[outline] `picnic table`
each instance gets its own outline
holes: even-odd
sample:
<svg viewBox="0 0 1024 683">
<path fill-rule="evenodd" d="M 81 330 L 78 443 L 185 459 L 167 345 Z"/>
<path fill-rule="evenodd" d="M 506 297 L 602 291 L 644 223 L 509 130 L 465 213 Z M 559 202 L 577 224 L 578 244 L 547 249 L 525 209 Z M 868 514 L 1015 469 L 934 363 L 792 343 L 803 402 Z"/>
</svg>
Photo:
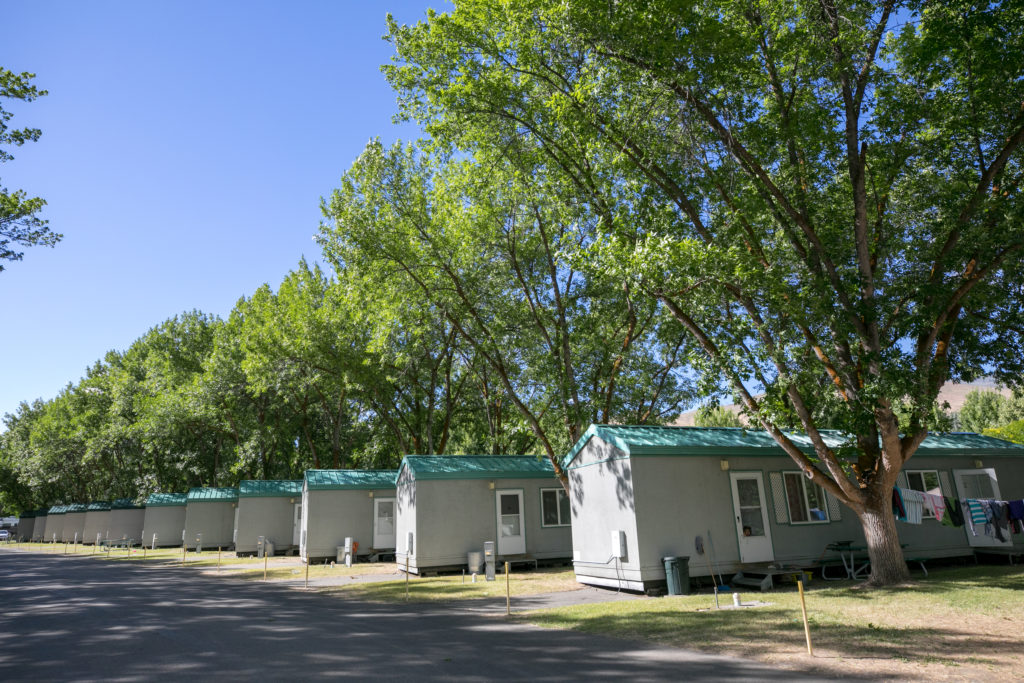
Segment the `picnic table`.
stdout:
<svg viewBox="0 0 1024 683">
<path fill-rule="evenodd" d="M 822 579 L 827 580 L 841 580 L 845 579 L 856 580 L 865 577 L 870 568 L 870 562 L 865 556 L 858 567 L 857 553 L 862 553 L 867 550 L 866 546 L 854 545 L 852 541 L 837 541 L 826 546 L 826 550 L 838 553 L 846 576 L 827 576 L 827 565 L 822 566 Z"/>
</svg>

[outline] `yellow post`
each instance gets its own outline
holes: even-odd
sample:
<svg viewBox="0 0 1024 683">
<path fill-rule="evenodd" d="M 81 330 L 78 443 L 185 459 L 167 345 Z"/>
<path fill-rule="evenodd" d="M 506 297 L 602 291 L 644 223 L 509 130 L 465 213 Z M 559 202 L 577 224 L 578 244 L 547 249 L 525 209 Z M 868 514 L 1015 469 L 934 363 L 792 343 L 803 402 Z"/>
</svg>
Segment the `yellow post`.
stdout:
<svg viewBox="0 0 1024 683">
<path fill-rule="evenodd" d="M 222 552 L 221 546 L 218 546 L 218 571 L 220 571 L 221 567 L 221 550 Z"/>
<path fill-rule="evenodd" d="M 263 580 L 266 581 L 267 579 L 267 571 L 268 555 L 265 550 L 264 553 L 265 564 L 264 569 L 264 575 Z"/>
<path fill-rule="evenodd" d="M 68 542 L 65 542 L 65 547 L 64 552 L 63 554 L 67 555 Z"/>
<path fill-rule="evenodd" d="M 800 597 L 803 622 L 805 632 L 805 636 L 807 644 L 808 655 L 813 657 L 813 651 L 805 602 L 803 586 L 803 581 L 799 579 L 798 584 Z"/>
<path fill-rule="evenodd" d="M 506 588 L 506 615 L 510 615 L 510 563 L 505 561 Z"/>
<path fill-rule="evenodd" d="M 407 603 L 409 599 L 409 554 L 407 551 L 406 556 L 406 563 L 405 572 L 406 574 L 405 599 Z"/>
<path fill-rule="evenodd" d="M 308 584 L 309 570 L 310 560 L 307 556 L 305 566 L 305 588 L 308 589 Z"/>
</svg>

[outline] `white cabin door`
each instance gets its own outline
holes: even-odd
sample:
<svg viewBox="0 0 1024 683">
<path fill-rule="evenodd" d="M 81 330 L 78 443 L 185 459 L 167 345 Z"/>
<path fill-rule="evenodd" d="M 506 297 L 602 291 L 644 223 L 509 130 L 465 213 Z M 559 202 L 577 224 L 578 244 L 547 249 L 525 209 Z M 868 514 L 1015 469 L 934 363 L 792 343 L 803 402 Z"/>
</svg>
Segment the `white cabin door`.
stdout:
<svg viewBox="0 0 1024 683">
<path fill-rule="evenodd" d="M 395 522 L 395 498 L 374 498 L 374 524 L 373 549 L 392 549 L 396 547 Z"/>
<path fill-rule="evenodd" d="M 769 562 L 774 559 L 773 549 L 767 515 L 762 474 L 758 472 L 732 472 L 730 476 L 738 542 L 741 563 Z"/>
<path fill-rule="evenodd" d="M 982 469 L 960 470 L 953 470 L 953 473 L 960 499 L 1000 499 L 1000 495 L 996 475 L 993 468 L 984 468 Z M 969 545 L 973 547 L 1007 547 L 1013 544 L 1008 531 L 1004 533 L 1007 541 L 1000 541 L 994 537 L 981 534 L 975 536 L 970 532 L 969 528 L 965 523 L 965 532 L 967 536 Z M 966 518 L 970 513 L 965 506 L 962 512 Z"/>
<path fill-rule="evenodd" d="M 300 544 L 301 531 L 302 525 L 302 504 L 300 503 L 294 504 L 293 521 L 293 528 L 292 545 L 297 546 Z"/>
<path fill-rule="evenodd" d="M 498 538 L 497 551 L 499 555 L 510 555 L 525 554 L 526 550 L 524 521 L 523 490 L 497 490 L 496 495 Z"/>
</svg>

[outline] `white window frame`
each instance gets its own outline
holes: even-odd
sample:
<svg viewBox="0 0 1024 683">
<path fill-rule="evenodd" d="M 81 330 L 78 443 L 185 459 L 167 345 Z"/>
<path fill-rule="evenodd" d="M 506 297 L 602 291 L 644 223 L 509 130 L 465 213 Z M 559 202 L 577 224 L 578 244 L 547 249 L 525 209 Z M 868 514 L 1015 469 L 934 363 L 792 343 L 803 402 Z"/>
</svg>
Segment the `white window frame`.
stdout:
<svg viewBox="0 0 1024 683">
<path fill-rule="evenodd" d="M 911 475 L 920 475 L 921 479 L 921 486 L 925 485 L 924 475 L 929 473 L 933 474 L 938 485 L 939 495 L 943 495 L 941 479 L 939 475 L 939 471 L 934 469 L 921 469 L 917 470 L 904 470 L 907 480 L 907 489 L 923 492 L 928 492 L 922 489 L 917 489 L 912 486 L 910 482 Z M 924 519 L 935 519 L 934 513 L 925 504 L 922 517 Z"/>
<path fill-rule="evenodd" d="M 559 493 L 568 500 L 568 495 L 562 487 L 554 487 L 552 488 L 541 488 L 540 493 L 541 517 L 541 526 L 544 528 L 550 528 L 571 526 L 571 505 L 570 503 L 569 519 L 563 520 L 561 512 L 562 508 L 559 502 Z M 556 492 L 556 512 L 560 523 L 554 524 L 545 523 L 546 518 L 545 511 L 545 492 Z"/>
<path fill-rule="evenodd" d="M 783 471 L 783 488 L 790 525 L 804 525 L 827 524 L 831 521 L 828 508 L 827 493 L 823 488 L 809 479 L 802 471 Z M 804 506 L 804 512 L 807 518 L 806 520 L 793 520 L 793 511 L 790 504 L 789 483 L 792 476 L 796 477 L 801 481 L 800 496 Z M 820 510 L 824 515 L 824 519 L 814 519 L 809 506 L 806 486 L 816 486 L 821 493 L 820 497 L 822 506 Z"/>
</svg>

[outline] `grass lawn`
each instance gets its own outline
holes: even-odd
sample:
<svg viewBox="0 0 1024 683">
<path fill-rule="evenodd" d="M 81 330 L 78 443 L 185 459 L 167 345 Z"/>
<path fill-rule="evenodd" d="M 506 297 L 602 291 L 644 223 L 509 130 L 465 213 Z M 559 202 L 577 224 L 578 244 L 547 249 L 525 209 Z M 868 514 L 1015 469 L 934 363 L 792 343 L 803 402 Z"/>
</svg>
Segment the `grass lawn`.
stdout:
<svg viewBox="0 0 1024 683">
<path fill-rule="evenodd" d="M 519 617 L 543 627 L 565 628 L 741 656 L 829 675 L 880 678 L 950 680 L 1019 679 L 1024 671 L 1024 652 L 1018 639 L 1024 631 L 1024 567 L 984 566 L 933 570 L 928 577 L 899 588 L 869 591 L 850 584 L 815 582 L 808 587 L 806 598 L 815 658 L 807 657 L 798 594 L 795 587 L 768 593 L 743 593 L 743 601 L 768 601 L 770 606 L 737 610 L 715 610 L 713 596 L 706 594 L 586 605 L 537 611 Z M 731 596 L 722 596 L 723 604 L 731 602 Z"/>
<path fill-rule="evenodd" d="M 416 602 L 448 601 L 504 597 L 506 593 L 505 575 L 499 574 L 494 582 L 487 582 L 481 574 L 475 584 L 467 574 L 464 584 L 462 575 L 452 575 L 420 578 L 412 575 L 409 580 L 409 600 Z M 576 582 L 572 569 L 550 568 L 517 572 L 513 571 L 509 578 L 509 589 L 512 597 L 544 593 L 576 590 L 583 587 Z M 370 582 L 322 589 L 326 593 L 342 592 L 345 596 L 374 601 L 395 602 L 405 602 L 406 579 L 395 581 Z"/>
<path fill-rule="evenodd" d="M 334 566 L 314 563 L 310 565 L 308 575 L 309 579 L 378 574 L 391 574 L 397 572 L 396 563 L 377 563 L 356 563 L 351 567 L 347 567 L 343 564 Z M 284 562 L 274 562 L 280 558 L 271 558 L 267 572 L 267 580 L 304 580 L 306 576 L 306 566 L 298 557 L 290 557 Z M 257 568 L 249 569 L 228 568 L 223 571 L 225 575 L 240 578 L 262 580 L 264 575 L 263 560 L 259 559 Z"/>
</svg>

